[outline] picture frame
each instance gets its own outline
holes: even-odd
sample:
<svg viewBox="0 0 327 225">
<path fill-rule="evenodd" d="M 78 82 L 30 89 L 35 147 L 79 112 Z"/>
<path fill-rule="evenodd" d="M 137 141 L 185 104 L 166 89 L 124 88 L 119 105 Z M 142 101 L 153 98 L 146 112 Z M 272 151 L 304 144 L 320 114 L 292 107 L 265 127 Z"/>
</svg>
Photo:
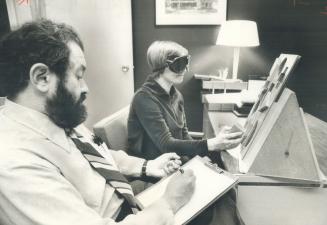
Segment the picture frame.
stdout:
<svg viewBox="0 0 327 225">
<path fill-rule="evenodd" d="M 227 7 L 227 0 L 156 0 L 156 25 L 218 25 L 225 21 L 226 21 Z"/>
</svg>

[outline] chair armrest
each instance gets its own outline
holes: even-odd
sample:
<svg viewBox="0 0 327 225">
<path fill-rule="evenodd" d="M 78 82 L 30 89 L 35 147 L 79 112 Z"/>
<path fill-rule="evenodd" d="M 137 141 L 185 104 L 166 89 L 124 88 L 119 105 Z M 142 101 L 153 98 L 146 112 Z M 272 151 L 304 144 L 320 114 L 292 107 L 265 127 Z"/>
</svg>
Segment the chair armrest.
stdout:
<svg viewBox="0 0 327 225">
<path fill-rule="evenodd" d="M 197 139 L 202 139 L 204 137 L 204 133 L 202 132 L 195 132 L 189 131 L 188 133 L 192 138 Z"/>
</svg>

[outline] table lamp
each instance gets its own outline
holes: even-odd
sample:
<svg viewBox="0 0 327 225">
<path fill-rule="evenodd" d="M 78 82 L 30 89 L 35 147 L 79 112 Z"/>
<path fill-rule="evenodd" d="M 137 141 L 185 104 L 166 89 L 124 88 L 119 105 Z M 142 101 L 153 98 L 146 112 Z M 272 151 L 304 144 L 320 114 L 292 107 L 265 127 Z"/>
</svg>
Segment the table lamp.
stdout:
<svg viewBox="0 0 327 225">
<path fill-rule="evenodd" d="M 252 47 L 259 46 L 259 40 L 258 35 L 257 26 L 256 22 L 247 20 L 230 20 L 224 22 L 221 26 L 217 39 L 216 44 L 218 45 L 229 46 L 234 47 L 233 62 L 233 70 L 232 79 L 237 79 L 238 68 L 240 49 L 240 47 Z"/>
</svg>

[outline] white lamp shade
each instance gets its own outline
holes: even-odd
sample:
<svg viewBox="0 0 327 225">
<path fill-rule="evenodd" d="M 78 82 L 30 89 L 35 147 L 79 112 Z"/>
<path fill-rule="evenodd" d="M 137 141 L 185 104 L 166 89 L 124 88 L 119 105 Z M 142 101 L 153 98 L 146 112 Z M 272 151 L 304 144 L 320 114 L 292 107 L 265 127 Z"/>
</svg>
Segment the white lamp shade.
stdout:
<svg viewBox="0 0 327 225">
<path fill-rule="evenodd" d="M 257 26 L 256 22 L 247 20 L 231 20 L 229 21 L 225 21 L 221 26 L 218 36 L 216 44 L 219 45 L 238 47 L 250 47 L 259 46 L 259 40 Z"/>
</svg>

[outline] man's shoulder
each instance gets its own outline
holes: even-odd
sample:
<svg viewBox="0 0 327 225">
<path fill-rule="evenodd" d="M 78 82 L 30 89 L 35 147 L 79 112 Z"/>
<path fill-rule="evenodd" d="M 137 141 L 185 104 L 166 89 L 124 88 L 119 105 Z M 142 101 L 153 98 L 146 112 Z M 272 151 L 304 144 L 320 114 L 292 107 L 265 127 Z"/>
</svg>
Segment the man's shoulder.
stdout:
<svg viewBox="0 0 327 225">
<path fill-rule="evenodd" d="M 18 145 L 22 143 L 25 140 L 29 140 L 33 138 L 40 137 L 40 135 L 36 133 L 36 132 L 20 123 L 16 122 L 15 120 L 9 119 L 0 112 L 0 145 L 6 143 L 10 143 Z"/>
<path fill-rule="evenodd" d="M 61 153 L 57 150 L 58 146 L 52 143 L 45 137 L 41 135 L 36 133 L 32 130 L 19 124 L 14 121 L 7 120 L 0 116 L 0 166 L 3 167 L 3 166 L 16 165 L 28 163 L 38 163 L 48 159 L 50 155 Z"/>
</svg>

